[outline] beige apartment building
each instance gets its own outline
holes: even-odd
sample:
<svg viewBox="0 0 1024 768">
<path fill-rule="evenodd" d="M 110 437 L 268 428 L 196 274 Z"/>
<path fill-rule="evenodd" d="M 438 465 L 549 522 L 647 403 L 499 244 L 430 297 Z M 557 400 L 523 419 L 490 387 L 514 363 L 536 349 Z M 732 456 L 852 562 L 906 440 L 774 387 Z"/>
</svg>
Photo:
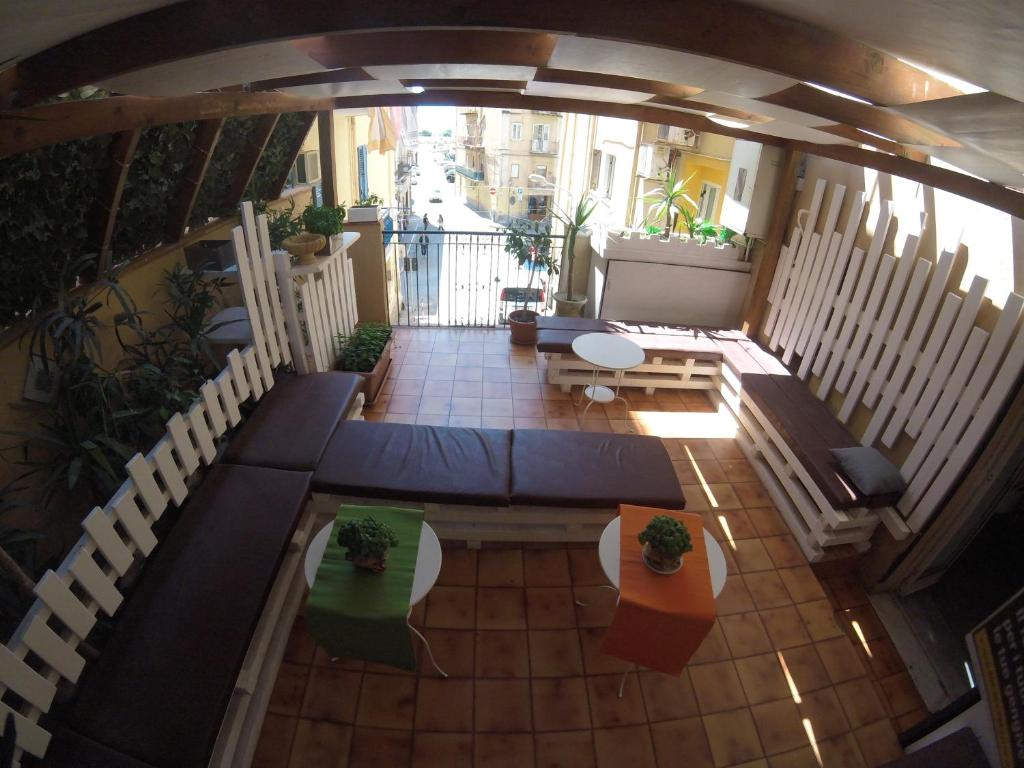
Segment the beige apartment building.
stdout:
<svg viewBox="0 0 1024 768">
<path fill-rule="evenodd" d="M 557 169 L 564 116 L 560 113 L 512 109 L 461 107 L 457 112 L 456 151 L 456 192 L 474 210 L 491 214 L 496 221 L 506 222 L 516 219 L 542 220 L 547 216 L 557 184 Z"/>
</svg>

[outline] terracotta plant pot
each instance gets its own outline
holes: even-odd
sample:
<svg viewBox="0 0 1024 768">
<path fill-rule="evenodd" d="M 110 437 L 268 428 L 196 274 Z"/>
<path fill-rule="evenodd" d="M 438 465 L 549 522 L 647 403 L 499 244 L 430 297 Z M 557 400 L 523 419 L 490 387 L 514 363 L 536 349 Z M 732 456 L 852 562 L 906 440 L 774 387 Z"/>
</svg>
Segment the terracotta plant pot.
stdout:
<svg viewBox="0 0 1024 768">
<path fill-rule="evenodd" d="M 298 259 L 300 265 L 312 265 L 317 264 L 316 253 L 326 246 L 327 239 L 322 235 L 304 232 L 286 238 L 282 243 L 283 248 Z"/>
<path fill-rule="evenodd" d="M 389 557 L 389 551 L 385 551 L 382 556 L 358 556 L 353 558 L 352 562 L 355 567 L 371 571 L 377 573 L 383 572 L 387 566 L 387 561 Z"/>
<path fill-rule="evenodd" d="M 570 299 L 563 293 L 555 293 L 556 310 L 555 315 L 561 317 L 581 317 L 585 306 L 588 300 L 586 296 Z"/>
<path fill-rule="evenodd" d="M 391 362 L 392 341 L 389 340 L 382 351 L 379 359 L 372 370 L 368 372 L 355 372 L 364 379 L 363 389 L 367 405 L 372 404 L 376 399 L 389 373 Z"/>
<path fill-rule="evenodd" d="M 537 340 L 537 325 L 536 320 L 539 314 L 531 310 L 523 309 L 513 311 L 508 314 L 508 318 L 512 342 L 521 345 L 535 345 Z"/>
<path fill-rule="evenodd" d="M 682 556 L 674 558 L 667 556 L 659 550 L 652 548 L 649 543 L 643 545 L 642 555 L 643 562 L 650 570 L 661 575 L 669 575 L 679 571 L 682 566 L 683 560 Z"/>
</svg>

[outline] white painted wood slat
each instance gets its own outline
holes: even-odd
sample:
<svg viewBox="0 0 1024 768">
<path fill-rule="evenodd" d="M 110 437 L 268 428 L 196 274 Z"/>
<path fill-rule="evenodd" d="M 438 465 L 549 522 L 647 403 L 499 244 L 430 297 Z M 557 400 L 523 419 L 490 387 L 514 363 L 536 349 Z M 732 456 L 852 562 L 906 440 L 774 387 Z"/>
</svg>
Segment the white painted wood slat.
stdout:
<svg viewBox="0 0 1024 768">
<path fill-rule="evenodd" d="M 256 219 L 262 256 L 262 263 L 268 295 L 281 361 L 288 365 L 292 360 L 289 341 L 285 328 L 284 314 L 277 279 L 277 273 L 272 250 L 270 244 L 267 215 L 262 213 Z"/>
<path fill-rule="evenodd" d="M 167 505 L 167 496 L 161 491 L 154 478 L 152 467 L 142 454 L 137 454 L 125 465 L 130 477 L 135 485 L 147 511 L 155 522 L 161 517 Z"/>
<path fill-rule="evenodd" d="M 61 567 L 74 577 L 76 581 L 108 616 L 113 616 L 121 605 L 123 597 L 116 587 L 112 578 L 107 576 L 94 560 L 90 551 L 79 544 L 75 548 Z"/>
<path fill-rule="evenodd" d="M 40 616 L 34 616 L 21 638 L 22 642 L 46 663 L 63 677 L 71 682 L 77 682 L 84 667 L 85 661 L 70 644 L 57 635 Z"/>
<path fill-rule="evenodd" d="M 48 712 L 56 693 L 56 686 L 50 681 L 46 679 L 5 646 L 0 645 L 0 679 L 7 688 L 42 712 Z"/>
<path fill-rule="evenodd" d="M 133 482 L 129 480 L 108 503 L 108 507 L 121 522 L 137 548 L 144 556 L 148 556 L 157 545 L 157 540 L 138 507 L 135 501 L 136 489 Z"/>
<path fill-rule="evenodd" d="M 36 584 L 34 592 L 40 600 L 76 637 L 83 639 L 88 636 L 96 621 L 94 614 L 76 597 L 64 580 L 52 570 L 48 570 Z M 40 612 L 34 609 L 15 635 L 16 640 Z"/>
<path fill-rule="evenodd" d="M 257 301 L 250 259 L 247 252 L 244 235 L 242 227 L 236 227 L 231 231 L 236 255 L 236 262 L 244 301 L 249 317 L 253 340 L 252 345 L 255 350 L 265 388 L 268 389 L 273 386 L 273 367 L 269 357 L 264 337 L 263 324 Z"/>
<path fill-rule="evenodd" d="M 125 543 L 117 532 L 110 515 L 103 509 L 96 506 L 83 521 L 82 525 L 97 549 L 110 564 L 119 576 L 123 576 L 134 561 L 132 551 Z"/>
</svg>

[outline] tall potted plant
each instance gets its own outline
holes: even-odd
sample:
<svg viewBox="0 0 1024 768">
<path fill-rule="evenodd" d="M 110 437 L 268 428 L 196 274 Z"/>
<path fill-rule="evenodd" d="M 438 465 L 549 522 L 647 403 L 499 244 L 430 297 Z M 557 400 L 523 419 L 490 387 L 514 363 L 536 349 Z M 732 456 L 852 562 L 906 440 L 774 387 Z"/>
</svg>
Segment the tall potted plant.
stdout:
<svg viewBox="0 0 1024 768">
<path fill-rule="evenodd" d="M 695 174 L 690 175 L 684 179 L 678 179 L 673 169 L 669 168 L 659 186 L 646 196 L 645 200 L 653 200 L 648 210 L 648 215 L 651 222 L 664 220 L 663 239 L 668 240 L 675 228 L 679 216 L 684 213 L 686 204 L 692 205 L 695 211 L 698 207 L 697 203 L 687 194 L 686 187 Z"/>
<path fill-rule="evenodd" d="M 588 197 L 583 197 L 577 203 L 571 214 L 555 209 L 554 214 L 561 222 L 565 228 L 564 254 L 563 258 L 564 290 L 555 294 L 556 308 L 556 315 L 572 317 L 580 316 L 587 301 L 586 295 L 574 293 L 574 274 L 575 248 L 578 234 L 583 230 L 599 202 Z"/>
<path fill-rule="evenodd" d="M 335 251 L 339 244 L 336 237 L 343 232 L 346 213 L 344 205 L 334 206 L 316 206 L 312 202 L 303 210 L 302 221 L 307 233 L 323 235 L 326 239 L 327 243 L 320 252 L 320 255 L 326 255 Z"/>
<path fill-rule="evenodd" d="M 558 273 L 558 266 L 552 254 L 550 233 L 545 225 L 533 225 L 522 227 L 514 225 L 505 230 L 507 234 L 504 250 L 515 259 L 518 265 L 528 269 L 529 275 L 527 286 L 522 298 L 522 308 L 509 312 L 508 317 L 512 343 L 530 345 L 536 344 L 537 332 L 536 320 L 538 313 L 527 308 L 532 292 L 533 285 L 537 271 L 542 270 L 546 271 L 550 282 L 551 275 Z"/>
</svg>

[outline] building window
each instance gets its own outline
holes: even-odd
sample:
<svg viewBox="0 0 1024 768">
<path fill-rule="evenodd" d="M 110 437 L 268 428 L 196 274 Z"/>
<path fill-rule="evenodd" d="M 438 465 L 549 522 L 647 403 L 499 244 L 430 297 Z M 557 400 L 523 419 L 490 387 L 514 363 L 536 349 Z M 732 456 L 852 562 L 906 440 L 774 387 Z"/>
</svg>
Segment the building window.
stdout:
<svg viewBox="0 0 1024 768">
<path fill-rule="evenodd" d="M 593 150 L 592 155 L 592 163 L 590 171 L 590 189 L 593 191 L 597 191 L 599 187 L 602 159 L 602 152 L 599 150 Z"/>
<path fill-rule="evenodd" d="M 698 201 L 699 208 L 698 213 L 698 217 L 705 221 L 713 221 L 714 215 L 721 190 L 719 185 L 704 181 L 701 186 Z"/>
<path fill-rule="evenodd" d="M 511 163 L 510 170 L 510 179 L 519 179 L 520 167 L 519 163 Z"/>
<path fill-rule="evenodd" d="M 537 220 L 542 219 L 548 215 L 548 204 L 549 198 L 546 196 L 529 196 L 527 200 L 527 216 L 532 220 Z"/>
<path fill-rule="evenodd" d="M 614 177 L 616 160 L 615 156 L 610 154 L 605 157 L 604 188 L 605 196 L 611 198 L 614 184 Z"/>
<path fill-rule="evenodd" d="M 361 199 L 365 199 L 369 194 L 368 171 L 368 153 L 366 144 L 357 146 L 357 167 L 359 194 Z"/>
<path fill-rule="evenodd" d="M 523 135 L 523 124 L 520 122 L 515 122 L 511 124 L 511 140 L 521 140 Z"/>
<path fill-rule="evenodd" d="M 546 165 L 539 165 L 535 167 L 534 175 L 546 179 Z"/>
</svg>

